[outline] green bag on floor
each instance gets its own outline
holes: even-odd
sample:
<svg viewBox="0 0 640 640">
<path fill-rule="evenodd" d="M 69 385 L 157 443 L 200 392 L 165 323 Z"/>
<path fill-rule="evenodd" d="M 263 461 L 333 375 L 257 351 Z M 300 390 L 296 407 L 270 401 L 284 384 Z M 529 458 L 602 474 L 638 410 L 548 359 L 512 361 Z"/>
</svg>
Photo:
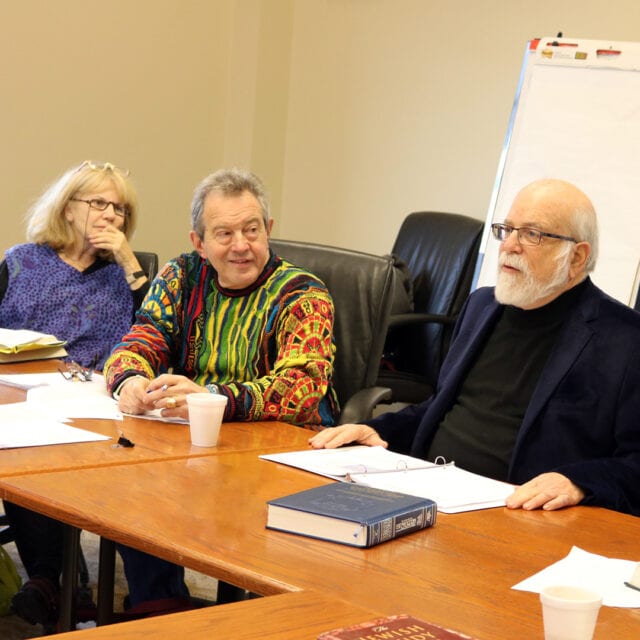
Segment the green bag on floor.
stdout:
<svg viewBox="0 0 640 640">
<path fill-rule="evenodd" d="M 0 615 L 4 616 L 10 613 L 11 602 L 12 598 L 19 589 L 22 582 L 15 565 L 12 559 L 3 546 L 0 546 Z"/>
</svg>

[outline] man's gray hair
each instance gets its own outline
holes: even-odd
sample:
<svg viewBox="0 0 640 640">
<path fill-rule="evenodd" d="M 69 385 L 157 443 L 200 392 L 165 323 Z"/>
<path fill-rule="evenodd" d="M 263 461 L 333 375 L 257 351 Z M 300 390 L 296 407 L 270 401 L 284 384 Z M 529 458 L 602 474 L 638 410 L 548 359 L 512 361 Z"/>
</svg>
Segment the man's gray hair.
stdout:
<svg viewBox="0 0 640 640">
<path fill-rule="evenodd" d="M 592 202 L 578 187 L 571 183 L 560 179 L 543 178 L 535 181 L 524 187 L 520 193 L 527 191 L 541 192 L 540 197 L 545 199 L 548 206 L 553 206 L 564 218 L 568 227 L 567 231 L 577 242 L 588 242 L 590 246 L 590 254 L 585 264 L 584 270 L 585 274 L 592 272 L 596 265 L 598 254 L 598 225 L 596 212 Z"/>
<path fill-rule="evenodd" d="M 581 206 L 575 209 L 570 219 L 571 233 L 578 241 L 585 241 L 589 243 L 591 249 L 590 254 L 585 264 L 585 273 L 591 273 L 595 268 L 598 256 L 599 235 L 598 230 L 597 217 L 593 206 Z"/>
<path fill-rule="evenodd" d="M 202 180 L 195 189 L 191 206 L 191 227 L 202 240 L 204 233 L 204 224 L 202 219 L 204 208 L 204 202 L 208 195 L 214 191 L 226 197 L 240 196 L 243 192 L 248 192 L 254 196 L 260 205 L 265 226 L 267 229 L 270 216 L 269 203 L 268 203 L 264 186 L 261 180 L 253 173 L 235 168 L 231 169 L 221 169 L 211 174 Z"/>
</svg>

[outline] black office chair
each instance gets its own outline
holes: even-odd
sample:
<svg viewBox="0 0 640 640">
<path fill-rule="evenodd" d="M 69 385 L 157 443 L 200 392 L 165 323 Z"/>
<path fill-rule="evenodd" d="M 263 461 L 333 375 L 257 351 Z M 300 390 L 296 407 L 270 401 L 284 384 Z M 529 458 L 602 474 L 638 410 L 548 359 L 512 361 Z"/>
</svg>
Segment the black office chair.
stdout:
<svg viewBox="0 0 640 640">
<path fill-rule="evenodd" d="M 154 279 L 158 272 L 159 264 L 158 256 L 156 253 L 140 251 L 133 251 L 140 265 L 147 275 L 147 276 L 150 281 Z"/>
<path fill-rule="evenodd" d="M 282 258 L 313 273 L 324 282 L 332 296 L 335 308 L 334 332 L 336 347 L 333 382 L 341 405 L 340 423 L 359 422 L 370 418 L 374 407 L 390 395 L 389 390 L 375 385 L 389 317 L 396 273 L 393 259 L 389 256 L 380 256 L 317 244 L 284 240 L 272 240 L 270 244 L 273 251 Z"/>
<path fill-rule="evenodd" d="M 454 324 L 463 304 L 469 293 L 476 265 L 483 224 L 480 220 L 458 214 L 431 212 L 416 212 L 407 216 L 402 224 L 391 252 L 405 263 L 412 279 L 413 311 L 392 315 L 377 384 L 392 389 L 392 402 L 411 404 L 423 401 L 433 393 L 442 362 L 447 352 Z"/>
<path fill-rule="evenodd" d="M 371 417 L 374 407 L 381 402 L 390 398 L 390 390 L 375 385 L 392 303 L 392 297 L 396 284 L 397 273 L 392 256 L 384 257 L 317 244 L 284 240 L 270 240 L 270 246 L 274 253 L 285 260 L 314 274 L 324 282 L 332 296 L 335 310 L 334 334 L 336 345 L 333 382 L 341 407 L 339 424 L 363 421 Z M 239 587 L 220 581 L 218 585 L 217 603 L 221 604 L 245 599 L 253 595 Z"/>
</svg>

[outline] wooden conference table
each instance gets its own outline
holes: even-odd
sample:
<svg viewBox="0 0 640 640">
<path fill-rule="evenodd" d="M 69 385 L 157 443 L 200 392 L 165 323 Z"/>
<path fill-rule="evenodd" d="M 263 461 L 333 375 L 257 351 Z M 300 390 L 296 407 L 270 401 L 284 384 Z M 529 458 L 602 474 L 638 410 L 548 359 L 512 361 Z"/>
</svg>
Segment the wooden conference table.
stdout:
<svg viewBox="0 0 640 640">
<path fill-rule="evenodd" d="M 224 451 L 258 450 L 262 451 L 299 449 L 306 446 L 310 431 L 281 422 L 226 423 L 222 425 L 218 446 L 212 449 L 191 446 L 187 425 L 148 420 L 125 415 L 122 421 L 116 420 L 74 419 L 70 421 L 73 426 L 109 436 L 111 440 L 48 446 L 5 449 L 0 450 L 0 478 L 15 475 L 42 473 L 58 470 L 104 467 L 121 464 L 133 464 L 144 461 L 216 455 Z M 44 360 L 0 365 L 0 374 L 56 373 L 62 362 L 56 360 Z M 101 584 L 113 584 L 114 558 L 115 550 L 108 538 L 101 538 Z M 73 622 L 72 600 L 75 580 L 63 578 L 61 629 L 72 628 Z M 63 575 L 73 576 L 77 574 L 77 553 L 80 529 L 68 528 L 65 546 L 69 549 L 76 549 L 76 553 L 67 553 Z M 0 381 L 0 404 L 21 402 L 26 399 L 27 391 Z M 112 605 L 112 593 L 103 589 L 98 601 L 99 617 L 107 617 Z M 121 433 L 134 443 L 135 447 L 122 447 L 115 445 Z M 69 381 L 68 385 L 82 385 L 83 383 Z"/>
<path fill-rule="evenodd" d="M 299 591 L 269 597 L 204 608 L 192 611 L 113 625 L 102 626 L 85 631 L 77 631 L 56 635 L 56 640 L 109 640 L 172 639 L 186 637 L 190 640 L 230 639 L 237 640 L 301 640 L 305 639 L 314 640 L 321 633 L 336 627 L 336 620 L 340 626 L 354 624 L 379 617 L 377 613 L 327 595 L 311 591 Z"/>
<path fill-rule="evenodd" d="M 199 457 L 7 477 L 0 480 L 0 492 L 11 500 L 71 524 L 187 566 L 262 595 L 301 591 L 318 592 L 361 608 L 386 614 L 405 612 L 489 640 L 539 638 L 541 634 L 541 611 L 537 594 L 511 590 L 512 585 L 565 556 L 574 544 L 590 552 L 634 560 L 640 558 L 640 519 L 603 509 L 579 507 L 557 512 L 529 512 L 494 509 L 451 515 L 439 514 L 435 527 L 364 550 L 265 529 L 266 500 L 330 481 L 308 473 L 259 459 L 256 452 L 246 451 Z M 602 608 L 595 639 L 639 637 L 640 632 L 640 610 Z M 261 637 L 257 627 L 254 638 Z"/>
<path fill-rule="evenodd" d="M 541 638 L 543 632 L 538 594 L 511 590 L 511 586 L 565 556 L 574 545 L 590 552 L 632 560 L 640 560 L 640 519 L 599 508 L 578 507 L 556 512 L 529 512 L 494 509 L 450 515 L 439 514 L 435 527 L 364 550 L 265 529 L 266 500 L 324 483 L 330 480 L 258 458 L 259 446 L 253 449 L 219 451 L 213 455 L 178 456 L 31 473 L 0 477 L 0 496 L 118 542 L 125 543 L 265 596 L 282 595 L 163 617 L 161 622 L 151 619 L 81 632 L 89 638 L 130 637 L 147 633 L 153 637 L 167 637 L 212 625 L 208 633 L 237 626 L 241 638 L 315 638 L 319 631 L 381 615 L 405 612 L 486 640 Z M 602 607 L 594 639 L 640 637 L 640 610 Z M 278 614 L 289 596 L 301 597 L 296 606 L 310 607 L 308 628 L 303 621 L 288 622 Z M 281 450 L 302 448 L 302 443 L 297 439 Z M 328 607 L 331 622 L 322 618 L 323 607 Z M 258 441 L 263 430 L 252 424 Z M 274 611 L 263 625 L 261 615 Z M 297 430 L 306 442 L 308 432 Z"/>
</svg>

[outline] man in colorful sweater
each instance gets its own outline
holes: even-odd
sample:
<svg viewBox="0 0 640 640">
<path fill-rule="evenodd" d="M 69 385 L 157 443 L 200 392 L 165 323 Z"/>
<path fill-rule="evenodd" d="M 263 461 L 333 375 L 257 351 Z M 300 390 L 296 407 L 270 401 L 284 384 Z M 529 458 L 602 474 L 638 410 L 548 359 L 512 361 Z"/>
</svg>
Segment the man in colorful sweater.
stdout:
<svg viewBox="0 0 640 640">
<path fill-rule="evenodd" d="M 237 170 L 221 170 L 205 178 L 196 188 L 192 202 L 190 237 L 196 251 L 170 260 L 154 280 L 130 330 L 112 352 L 104 367 L 107 384 L 123 412 L 138 414 L 159 407 L 165 417 L 187 417 L 186 394 L 207 391 L 228 397 L 225 420 L 247 421 L 280 420 L 299 425 L 334 425 L 339 406 L 331 382 L 335 346 L 333 340 L 334 307 L 325 285 L 317 277 L 280 259 L 271 252 L 268 241 L 273 224 L 262 184 L 255 175 Z M 168 600 L 188 598 L 182 568 L 121 545 L 133 611 L 165 610 L 171 606 Z"/>
<path fill-rule="evenodd" d="M 334 311 L 332 300 L 324 284 L 319 279 L 271 254 L 268 241 L 273 223 L 261 183 L 253 174 L 221 170 L 205 178 L 196 189 L 192 204 L 192 242 L 196 251 L 171 259 L 154 281 L 130 331 L 114 349 L 104 368 L 108 386 L 118 399 L 121 411 L 138 414 L 154 408 L 163 409 L 163 415 L 187 417 L 186 394 L 206 390 L 228 396 L 225 420 L 280 420 L 300 425 L 334 425 L 338 403 L 331 385 L 334 348 L 332 337 Z"/>
</svg>

